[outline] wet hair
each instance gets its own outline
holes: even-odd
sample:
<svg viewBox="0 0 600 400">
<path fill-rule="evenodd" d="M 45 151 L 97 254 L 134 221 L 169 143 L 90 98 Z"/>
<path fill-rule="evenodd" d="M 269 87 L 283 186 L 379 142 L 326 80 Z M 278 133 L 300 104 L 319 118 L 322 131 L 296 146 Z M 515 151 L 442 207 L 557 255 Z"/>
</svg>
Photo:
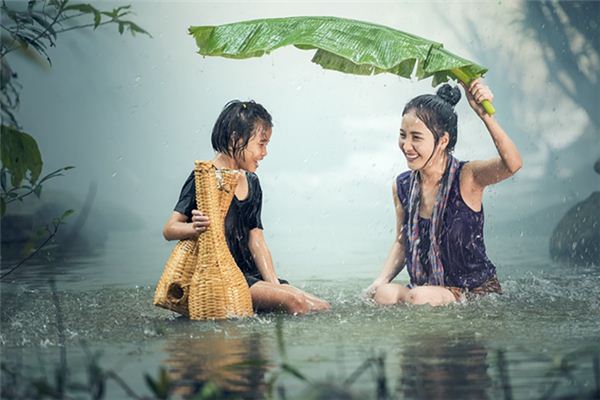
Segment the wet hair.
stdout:
<svg viewBox="0 0 600 400">
<path fill-rule="evenodd" d="M 445 133 L 443 132 L 448 132 L 449 136 L 449 140 L 446 152 L 451 154 L 457 141 L 457 126 L 458 118 L 456 113 L 453 108 L 461 98 L 461 93 L 459 88 L 448 84 L 443 84 L 437 91 L 435 95 L 429 94 L 417 96 L 407 103 L 402 113 L 403 116 L 407 113 L 414 110 L 416 115 L 427 127 L 433 133 L 436 146 Z"/>
<path fill-rule="evenodd" d="M 272 127 L 272 117 L 263 106 L 253 101 L 244 102 L 237 100 L 233 100 L 226 104 L 216 121 L 212 131 L 211 140 L 213 149 L 218 152 L 224 153 L 234 158 L 238 158 L 247 146 L 249 141 L 255 133 L 255 129 L 259 128 L 265 130 Z"/>
</svg>

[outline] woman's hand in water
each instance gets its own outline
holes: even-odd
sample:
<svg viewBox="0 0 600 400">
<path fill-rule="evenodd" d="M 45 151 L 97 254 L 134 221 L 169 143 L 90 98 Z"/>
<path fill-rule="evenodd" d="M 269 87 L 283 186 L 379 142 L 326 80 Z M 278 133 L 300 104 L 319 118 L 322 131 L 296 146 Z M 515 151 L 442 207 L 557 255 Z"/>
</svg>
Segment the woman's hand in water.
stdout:
<svg viewBox="0 0 600 400">
<path fill-rule="evenodd" d="M 201 211 L 195 209 L 193 210 L 192 211 L 192 227 L 197 234 L 199 234 L 205 232 L 210 224 L 209 218 L 202 213 Z"/>
<path fill-rule="evenodd" d="M 487 113 L 481 105 L 484 100 L 489 100 L 491 103 L 494 97 L 493 94 L 488 86 L 484 84 L 482 79 L 478 78 L 471 82 L 469 86 L 467 86 L 461 82 L 462 86 L 464 87 L 466 96 L 470 106 L 477 114 L 481 119 L 488 115 Z"/>
<path fill-rule="evenodd" d="M 373 298 L 378 288 L 386 283 L 386 282 L 383 281 L 379 279 L 376 279 L 372 284 L 363 291 L 363 297 L 368 300 Z"/>
</svg>

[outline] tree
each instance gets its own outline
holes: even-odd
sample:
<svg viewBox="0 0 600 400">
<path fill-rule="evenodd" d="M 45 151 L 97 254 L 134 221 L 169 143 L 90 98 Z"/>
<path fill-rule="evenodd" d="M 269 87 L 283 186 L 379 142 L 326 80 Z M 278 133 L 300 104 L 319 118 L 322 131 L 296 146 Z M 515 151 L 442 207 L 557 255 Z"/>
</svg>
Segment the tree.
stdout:
<svg viewBox="0 0 600 400">
<path fill-rule="evenodd" d="M 564 92 L 568 96 L 585 111 L 596 129 L 596 134 L 600 135 L 600 115 L 597 102 L 600 91 L 600 2 L 594 1 L 533 1 L 525 3 L 524 12 L 522 23 L 526 31 L 532 34 L 542 46 L 545 64 Z"/>
<path fill-rule="evenodd" d="M 51 64 L 48 48 L 55 46 L 59 34 L 74 30 L 95 29 L 108 24 L 116 25 L 121 35 L 126 31 L 133 35 L 140 34 L 151 35 L 128 18 L 132 14 L 131 5 L 120 6 L 111 10 L 100 10 L 89 4 L 72 3 L 68 0 L 30 0 L 26 2 L 9 2 L 2 0 L 1 11 L 0 60 L 1 64 L 0 83 L 0 114 L 2 118 L 0 144 L 0 217 L 4 217 L 8 206 L 11 202 L 20 201 L 32 194 L 40 197 L 43 185 L 49 180 L 60 176 L 73 167 L 67 166 L 42 176 L 43 159 L 37 143 L 33 136 L 23 131 L 15 115 L 20 103 L 20 91 L 22 87 L 18 80 L 18 75 L 11 66 L 7 56 L 13 52 L 22 55 L 35 62 Z M 71 214 L 68 210 L 46 227 L 50 237 L 54 236 L 63 218 Z M 34 252 L 39 251 L 40 246 Z"/>
</svg>

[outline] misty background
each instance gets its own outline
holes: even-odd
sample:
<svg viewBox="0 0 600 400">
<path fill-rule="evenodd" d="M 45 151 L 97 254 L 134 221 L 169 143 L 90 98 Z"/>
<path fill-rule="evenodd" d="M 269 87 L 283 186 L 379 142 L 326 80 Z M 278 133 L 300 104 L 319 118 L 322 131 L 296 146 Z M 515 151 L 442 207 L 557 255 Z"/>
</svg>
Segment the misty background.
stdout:
<svg viewBox="0 0 600 400">
<path fill-rule="evenodd" d="M 103 9 L 132 3 L 135 21 L 153 37 L 120 35 L 114 26 L 62 34 L 49 54 L 53 65 L 47 69 L 11 53 L 10 60 L 22 86 L 20 109 L 16 114 L 24 130 L 37 140 L 44 159 L 44 173 L 72 164 L 77 168 L 45 185 L 41 202 L 31 198 L 8 213 L 27 213 L 36 208 L 40 217 L 50 219 L 69 207 L 80 212 L 87 197 L 94 199 L 87 219 L 70 218 L 64 231 L 75 230 L 91 249 L 103 254 L 103 284 L 154 285 L 173 245 L 163 240 L 161 230 L 196 159 L 211 159 L 210 131 L 223 106 L 232 99 L 254 100 L 264 105 L 273 117 L 274 127 L 268 155 L 257 172 L 263 189 L 263 226 L 280 276 L 295 281 L 307 279 L 366 279 L 376 277 L 394 237 L 395 220 L 391 189 L 393 179 L 407 167 L 397 144 L 402 108 L 415 95 L 435 92 L 430 80 L 415 82 L 390 75 L 363 77 L 327 71 L 310 62 L 313 53 L 291 48 L 280 49 L 265 57 L 243 60 L 201 57 L 187 29 L 190 25 L 216 25 L 248 19 L 308 15 L 331 15 L 383 24 L 443 43 L 449 50 L 490 68 L 485 80 L 495 94 L 496 117 L 520 149 L 525 166 L 515 177 L 487 190 L 484 201 L 487 246 L 491 258 L 500 269 L 507 254 L 504 238 L 522 237 L 522 246 L 528 246 L 532 237 L 541 239 L 533 250 L 547 256 L 547 239 L 565 211 L 600 188 L 600 177 L 592 169 L 600 154 L 599 128 L 578 99 L 578 81 L 551 71 L 539 34 L 550 28 L 526 19 L 526 2 L 171 2 L 127 1 L 92 3 Z M 497 155 L 490 137 L 463 97 L 456 109 L 459 116 L 459 136 L 455 154 L 461 160 L 485 159 Z M 598 84 L 599 55 L 591 52 L 583 69 L 574 75 Z M 576 36 L 557 57 L 568 57 L 573 46 L 585 53 L 587 44 Z M 592 107 L 600 103 L 598 90 L 583 99 Z"/>
</svg>

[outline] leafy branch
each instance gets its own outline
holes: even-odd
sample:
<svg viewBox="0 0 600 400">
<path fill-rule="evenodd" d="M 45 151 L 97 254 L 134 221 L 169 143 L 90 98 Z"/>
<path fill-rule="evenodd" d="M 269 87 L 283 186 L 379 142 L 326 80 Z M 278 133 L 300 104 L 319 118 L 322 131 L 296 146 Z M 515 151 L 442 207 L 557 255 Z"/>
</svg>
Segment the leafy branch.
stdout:
<svg viewBox="0 0 600 400">
<path fill-rule="evenodd" d="M 20 267 L 37 254 L 55 237 L 58 232 L 60 226 L 65 223 L 64 220 L 68 217 L 74 213 L 74 210 L 70 209 L 63 213 L 60 217 L 55 217 L 51 222 L 44 227 L 39 228 L 36 236 L 41 237 L 46 233 L 48 235 L 45 240 L 26 257 L 10 268 L 7 272 L 0 274 L 0 280 L 4 279 L 5 277 L 9 275 Z"/>
<path fill-rule="evenodd" d="M 29 195 L 34 194 L 39 198 L 41 194 L 44 183 L 51 179 L 61 176 L 65 172 L 75 167 L 71 166 L 60 168 L 46 175 L 39 179 L 43 164 L 40 151 L 35 140 L 28 134 L 6 125 L 1 125 L 0 157 L 2 162 L 0 169 L 0 216 L 4 216 L 8 204 L 14 201 L 21 201 Z"/>
<path fill-rule="evenodd" d="M 19 104 L 19 94 L 21 87 L 16 81 L 18 77 L 6 60 L 5 56 L 17 50 L 34 59 L 44 58 L 51 66 L 51 60 L 47 52 L 49 47 L 55 47 L 58 34 L 74 30 L 91 28 L 95 29 L 102 25 L 115 24 L 120 34 L 128 32 L 134 36 L 139 33 L 151 37 L 148 32 L 129 19 L 133 12 L 130 5 L 121 6 L 108 10 L 102 10 L 85 3 L 72 3 L 68 0 L 29 0 L 26 7 L 21 3 L 16 2 L 10 3 L 3 0 L 0 6 L 0 59 L 2 64 L 1 75 L 1 87 L 0 108 L 2 118 L 7 120 L 14 128 L 20 128 L 14 113 Z M 91 17 L 91 23 L 83 20 L 87 17 Z"/>
<path fill-rule="evenodd" d="M 130 5 L 114 8 L 110 11 L 100 10 L 89 4 L 81 3 L 70 4 L 68 0 L 30 0 L 26 10 L 17 11 L 7 6 L 5 0 L 3 0 L 1 9 L 7 20 L 2 22 L 2 29 L 13 39 L 8 46 L 3 39 L 0 54 L 0 58 L 22 47 L 27 48 L 31 46 L 51 63 L 46 51 L 48 47 L 54 47 L 58 33 L 91 27 L 95 29 L 102 25 L 109 24 L 116 24 L 121 35 L 127 30 L 133 35 L 138 34 L 144 34 L 152 37 L 149 33 L 133 22 L 123 18 L 133 14 Z M 82 23 L 71 26 L 65 26 L 68 21 L 75 20 L 87 15 L 94 19 L 91 23 Z"/>
</svg>

